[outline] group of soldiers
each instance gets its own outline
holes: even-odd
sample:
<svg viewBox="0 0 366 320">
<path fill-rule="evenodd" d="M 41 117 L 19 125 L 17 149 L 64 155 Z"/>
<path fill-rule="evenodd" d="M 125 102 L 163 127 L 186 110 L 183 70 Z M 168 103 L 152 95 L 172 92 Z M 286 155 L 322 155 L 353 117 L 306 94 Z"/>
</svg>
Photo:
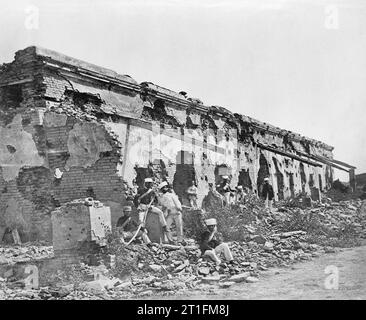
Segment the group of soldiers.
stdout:
<svg viewBox="0 0 366 320">
<path fill-rule="evenodd" d="M 164 242 L 172 244 L 186 245 L 183 234 L 183 220 L 182 215 L 183 207 L 186 207 L 192 210 L 199 210 L 197 199 L 197 187 L 194 181 L 186 191 L 189 206 L 183 206 L 181 202 L 179 198 L 167 181 L 163 181 L 156 187 L 152 178 L 145 178 L 143 187 L 139 189 L 133 200 L 134 204 L 137 209 L 138 217 L 138 221 L 132 218 L 132 206 L 123 206 L 123 216 L 117 221 L 117 232 L 119 233 L 121 241 L 125 242 L 129 239 L 128 244 L 137 239 L 141 239 L 146 245 L 150 246 L 154 245 L 149 238 L 145 223 L 148 214 L 156 214 L 162 229 Z M 202 209 L 207 212 L 212 206 L 216 207 L 229 206 L 233 204 L 245 203 L 251 195 L 248 189 L 238 185 L 235 190 L 230 187 L 230 181 L 228 176 L 223 176 L 221 182 L 216 186 L 209 184 L 209 192 L 204 199 L 202 203 Z M 200 246 L 202 254 L 218 264 L 222 263 L 219 255 L 223 255 L 229 263 L 235 263 L 228 245 L 224 243 L 221 235 L 217 230 L 217 223 L 216 219 L 211 218 L 204 220 L 205 229 L 200 236 Z M 265 178 L 261 193 L 266 201 L 266 206 L 272 212 L 273 187 L 269 184 L 269 179 Z M 176 241 L 173 239 L 171 229 L 175 223 L 176 231 Z"/>
<path fill-rule="evenodd" d="M 152 178 L 145 178 L 143 187 L 136 194 L 133 201 L 138 213 L 138 222 L 132 219 L 131 214 L 132 210 L 132 206 L 123 206 L 123 216 L 117 221 L 117 227 L 121 231 L 122 239 L 129 238 L 135 229 L 138 228 L 135 232 L 135 238 L 140 236 L 145 243 L 151 245 L 151 241 L 148 237 L 145 225 L 147 214 L 155 214 L 157 215 L 164 234 L 164 239 L 169 243 L 175 243 L 171 234 L 171 227 L 173 223 L 175 224 L 177 233 L 177 243 L 184 245 L 185 243 L 183 236 L 182 205 L 178 197 L 166 181 L 161 182 L 157 187 L 154 187 L 154 182 Z"/>
</svg>

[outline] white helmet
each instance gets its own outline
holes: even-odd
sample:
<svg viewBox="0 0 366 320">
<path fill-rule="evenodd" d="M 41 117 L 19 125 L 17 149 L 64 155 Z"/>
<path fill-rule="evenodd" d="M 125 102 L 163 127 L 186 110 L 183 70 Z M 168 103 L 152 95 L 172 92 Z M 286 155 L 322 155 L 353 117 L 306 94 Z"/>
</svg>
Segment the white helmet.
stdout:
<svg viewBox="0 0 366 320">
<path fill-rule="evenodd" d="M 168 186 L 168 183 L 165 181 L 164 181 L 160 183 L 158 187 L 160 189 L 161 189 L 166 186 Z"/>
<path fill-rule="evenodd" d="M 63 172 L 58 168 L 56 168 L 54 172 L 54 177 L 57 179 L 61 179 L 63 174 Z"/>
<path fill-rule="evenodd" d="M 151 178 L 145 178 L 144 182 L 146 183 L 151 182 L 149 183 L 153 183 L 153 179 Z"/>
<path fill-rule="evenodd" d="M 207 226 L 213 225 L 216 225 L 217 224 L 217 220 L 214 218 L 209 218 L 211 219 L 207 219 L 206 218 L 205 223 Z"/>
</svg>

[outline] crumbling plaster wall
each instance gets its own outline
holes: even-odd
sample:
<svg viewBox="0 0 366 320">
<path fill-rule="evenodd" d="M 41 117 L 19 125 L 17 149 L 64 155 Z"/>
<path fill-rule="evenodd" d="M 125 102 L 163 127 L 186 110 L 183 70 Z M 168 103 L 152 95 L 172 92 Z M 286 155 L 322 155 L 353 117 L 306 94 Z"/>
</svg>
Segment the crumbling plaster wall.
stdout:
<svg viewBox="0 0 366 320">
<path fill-rule="evenodd" d="M 208 187 L 208 183 L 215 183 L 215 176 L 214 172 L 217 165 L 224 164 L 232 168 L 233 180 L 235 184 L 237 180 L 237 171 L 235 167 L 236 163 L 234 148 L 236 142 L 233 137 L 229 142 L 222 138 L 217 143 L 215 134 L 212 129 L 204 133 L 202 129 L 195 130 L 175 128 L 171 126 L 165 125 L 164 129 L 161 129 L 160 124 L 153 121 L 150 125 L 140 124 L 131 125 L 129 130 L 128 149 L 124 157 L 125 162 L 119 172 L 121 175 L 123 167 L 123 177 L 131 187 L 136 177 L 135 167 L 147 168 L 149 164 L 154 162 L 154 160 L 161 159 L 164 163 L 168 171 L 167 181 L 173 184 L 174 175 L 178 164 L 183 164 L 181 159 L 178 156 L 180 152 L 185 152 L 194 155 L 193 159 L 183 159 L 183 163 L 193 165 L 196 172 L 199 202 L 207 193 Z M 214 150 L 215 146 L 229 152 L 226 155 Z M 125 136 L 119 134 L 119 139 L 121 142 L 126 140 Z M 204 146 L 204 138 L 210 146 L 206 148 Z M 120 130 L 114 125 L 115 133 Z"/>
<path fill-rule="evenodd" d="M 267 161 L 270 174 L 270 180 L 273 186 L 276 200 L 278 200 L 278 187 L 276 169 L 273 159 L 274 157 L 276 159 L 278 168 L 283 177 L 284 186 L 283 193 L 285 199 L 291 196 L 291 192 L 289 174 L 292 174 L 293 178 L 293 186 L 295 194 L 302 192 L 302 184 L 300 170 L 300 161 L 266 150 L 259 149 L 248 143 L 241 151 L 245 155 L 240 157 L 241 169 L 249 169 L 249 173 L 252 181 L 257 181 L 258 177 L 258 172 L 260 167 L 259 162 L 259 155 L 263 154 Z M 309 187 L 310 174 L 313 174 L 314 183 L 314 187 L 318 188 L 326 186 L 326 165 L 322 165 L 322 167 L 315 167 L 305 163 L 303 163 L 306 180 L 305 186 L 305 192 L 310 195 L 310 185 Z M 286 149 L 283 138 L 272 134 L 256 132 L 253 136 L 255 141 L 263 144 L 270 145 Z M 330 157 L 331 153 L 330 152 L 318 147 L 312 147 L 312 154 Z M 301 143 L 291 142 L 295 149 L 306 154 L 306 151 Z M 257 189 L 256 183 L 253 184 L 253 190 Z M 323 182 L 318 182 L 320 178 Z"/>
<path fill-rule="evenodd" d="M 5 165 L 2 170 L 2 177 L 5 182 L 17 178 L 19 171 L 25 165 L 32 168 L 43 167 L 48 173 L 48 181 L 43 184 L 48 187 L 47 195 L 52 205 L 61 204 L 74 199 L 88 196 L 91 191 L 96 199 L 102 201 L 111 207 L 112 215 L 112 222 L 114 226 L 121 213 L 121 207 L 125 200 L 123 178 L 131 188 L 136 177 L 136 167 L 146 167 L 156 159 L 161 159 L 166 164 L 168 175 L 167 179 L 172 185 L 177 165 L 177 153 L 184 151 L 194 155 L 192 163 L 196 172 L 199 204 L 207 193 L 209 183 L 215 183 L 215 168 L 220 165 L 227 165 L 231 174 L 232 188 L 237 185 L 240 170 L 247 168 L 255 191 L 259 166 L 259 154 L 263 154 L 267 160 L 275 193 L 278 193 L 273 158 L 277 159 L 280 170 L 284 177 L 284 197 L 291 196 L 287 173 L 294 174 L 294 192 L 301 192 L 299 162 L 265 150 L 261 150 L 250 144 L 238 143 L 236 137 L 217 135 L 213 129 L 181 129 L 165 125 L 161 133 L 160 123 L 153 123 L 147 127 L 139 126 L 137 122 L 127 130 L 127 119 L 122 119 L 118 122 L 88 122 L 51 111 L 39 110 L 36 127 L 40 126 L 39 119 L 44 120 L 41 124 L 43 137 L 38 139 L 39 149 L 37 149 L 35 139 L 21 127 L 21 115 L 16 115 L 6 130 L 13 129 L 12 135 L 16 141 L 13 148 L 26 151 L 26 156 L 10 157 L 10 151 L 3 144 L 1 149 L 8 152 L 2 152 L 2 165 L 11 162 L 16 165 L 9 171 Z M 14 198 L 19 200 L 15 212 L 21 212 L 21 216 L 27 222 L 22 224 L 34 229 L 31 238 L 36 239 L 47 228 L 43 225 L 38 231 L 33 218 L 37 200 L 22 199 L 19 192 L 3 194 L 7 199 L 3 215 L 7 216 L 10 208 L 14 208 Z M 320 173 L 325 180 L 325 171 L 304 164 L 305 175 L 308 182 L 310 173 L 314 174 L 315 186 L 319 185 L 318 178 Z M 58 167 L 64 172 L 61 181 L 57 184 L 53 177 L 53 171 Z M 7 137 L 9 133 L 2 128 L 2 135 Z M 128 148 L 123 147 L 128 140 Z M 15 138 L 24 135 L 28 138 Z M 310 192 L 308 184 L 305 191 Z M 119 142 L 117 147 L 115 139 Z M 39 144 L 42 139 L 44 144 Z M 239 151 L 240 157 L 236 157 Z"/>
<path fill-rule="evenodd" d="M 256 142 L 288 150 L 296 150 L 332 158 L 332 153 L 321 146 L 303 144 L 295 141 L 288 142 L 283 136 L 250 128 L 231 115 L 221 116 L 222 108 L 213 107 L 207 111 L 184 108 L 173 103 L 152 97 L 148 99 L 132 90 L 123 89 L 77 75 L 61 74 L 58 69 L 46 68 L 44 59 L 28 49 L 17 53 L 15 62 L 1 67 L 0 83 L 25 80 L 8 91 L 5 86 L 0 88 L 0 239 L 6 227 L 16 226 L 21 230 L 23 238 L 28 240 L 43 239 L 50 240 L 51 234 L 50 212 L 57 206 L 75 199 L 91 196 L 111 207 L 112 227 L 116 224 L 126 200 L 128 189 L 136 187 L 137 169 L 142 168 L 149 169 L 157 180 L 167 179 L 173 186 L 176 174 L 181 168 L 181 153 L 189 158 L 184 160 L 193 167 L 197 184 L 199 205 L 208 191 L 208 184 L 217 182 L 220 174 L 218 167 L 225 168 L 225 172 L 231 176 L 231 186 L 236 187 L 241 170 L 247 170 L 252 186 L 252 190 L 257 191 L 257 183 L 261 154 L 265 157 L 276 196 L 278 192 L 275 159 L 284 182 L 284 197 L 291 196 L 289 174 L 293 174 L 293 190 L 296 194 L 302 190 L 300 168 L 300 162 L 266 150 L 260 150 Z M 310 193 L 309 182 L 312 174 L 315 186 L 326 186 L 326 166 L 319 168 L 304 163 L 303 167 L 306 180 L 305 191 Z M 58 167 L 63 173 L 61 180 L 55 179 L 54 171 Z M 178 99 L 179 95 L 166 89 L 166 93 Z M 162 163 L 164 167 L 164 174 L 160 172 Z M 17 99 L 18 92 L 21 99 Z"/>
<path fill-rule="evenodd" d="M 77 198 L 87 197 L 91 192 L 100 201 L 111 201 L 120 204 L 123 199 L 123 186 L 120 177 L 116 174 L 120 156 L 113 145 L 113 140 L 102 124 L 83 122 L 78 121 L 74 118 L 66 117 L 49 112 L 45 112 L 43 130 L 43 139 L 48 147 L 46 151 L 36 148 L 35 137 L 25 131 L 21 124 L 21 115 L 16 115 L 13 122 L 6 127 L 1 127 L 1 181 L 0 185 L 1 195 L 1 207 L 2 225 L 11 226 L 8 220 L 9 212 L 14 215 L 13 220 L 26 221 L 20 225 L 29 227 L 23 230 L 30 238 L 44 237 L 48 238 L 45 229 L 49 231 L 49 227 L 45 227 L 50 221 L 38 225 L 35 209 L 39 209 L 39 214 L 45 216 L 41 221 L 48 220 L 47 215 L 55 206 Z M 61 180 L 57 181 L 52 174 L 57 167 L 64 172 Z M 114 208 L 116 214 L 121 214 L 120 205 Z M 7 145 L 11 145 L 14 149 L 13 153 L 9 152 Z M 34 229 L 33 235 L 29 235 L 30 229 Z M 17 205 L 13 206 L 15 200 Z"/>
</svg>

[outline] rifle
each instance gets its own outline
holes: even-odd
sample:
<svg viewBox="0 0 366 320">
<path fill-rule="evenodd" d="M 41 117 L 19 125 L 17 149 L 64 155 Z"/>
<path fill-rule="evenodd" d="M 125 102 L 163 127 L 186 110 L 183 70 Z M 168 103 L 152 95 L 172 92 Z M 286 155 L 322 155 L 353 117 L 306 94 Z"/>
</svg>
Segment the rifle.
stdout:
<svg viewBox="0 0 366 320">
<path fill-rule="evenodd" d="M 126 246 L 127 246 L 133 242 L 131 241 L 134 241 L 137 235 L 141 229 L 142 225 L 145 224 L 146 220 L 147 214 L 151 206 L 153 201 L 154 201 L 154 198 L 153 198 L 148 205 L 144 215 L 143 221 L 144 222 L 140 224 L 134 235 L 127 244 Z"/>
</svg>

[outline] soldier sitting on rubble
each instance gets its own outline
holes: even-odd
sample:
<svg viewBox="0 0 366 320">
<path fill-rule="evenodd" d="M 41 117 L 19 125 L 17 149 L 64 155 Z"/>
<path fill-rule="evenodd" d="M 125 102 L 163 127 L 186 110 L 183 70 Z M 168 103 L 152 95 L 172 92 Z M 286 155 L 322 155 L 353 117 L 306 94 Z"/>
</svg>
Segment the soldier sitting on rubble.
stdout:
<svg viewBox="0 0 366 320">
<path fill-rule="evenodd" d="M 136 232 L 141 223 L 141 226 L 140 230 L 136 236 L 136 238 L 142 238 L 144 243 L 150 246 L 151 242 L 147 234 L 147 231 L 144 226 L 143 215 L 139 214 L 139 222 L 136 222 L 131 216 L 132 209 L 131 206 L 123 206 L 123 216 L 118 219 L 117 226 L 117 231 L 121 238 L 120 238 L 122 242 L 126 242 L 127 240 L 132 238 Z"/>
<path fill-rule="evenodd" d="M 157 194 L 153 187 L 153 182 L 152 178 L 145 178 L 144 182 L 144 186 L 137 194 L 134 199 L 134 203 L 138 210 L 140 214 L 146 214 L 150 212 L 159 215 L 159 221 L 167 238 L 169 242 L 173 242 L 170 231 L 167 224 L 163 211 L 159 209 L 156 205 L 157 205 Z"/>
<path fill-rule="evenodd" d="M 218 266 L 222 262 L 219 256 L 223 253 L 226 260 L 230 263 L 234 263 L 234 260 L 228 244 L 222 241 L 222 235 L 217 230 L 217 223 L 216 219 L 212 218 L 210 219 L 206 219 L 205 222 L 208 230 L 204 231 L 201 237 L 200 249 L 201 249 L 203 256 L 206 256 L 212 259 Z"/>
</svg>

